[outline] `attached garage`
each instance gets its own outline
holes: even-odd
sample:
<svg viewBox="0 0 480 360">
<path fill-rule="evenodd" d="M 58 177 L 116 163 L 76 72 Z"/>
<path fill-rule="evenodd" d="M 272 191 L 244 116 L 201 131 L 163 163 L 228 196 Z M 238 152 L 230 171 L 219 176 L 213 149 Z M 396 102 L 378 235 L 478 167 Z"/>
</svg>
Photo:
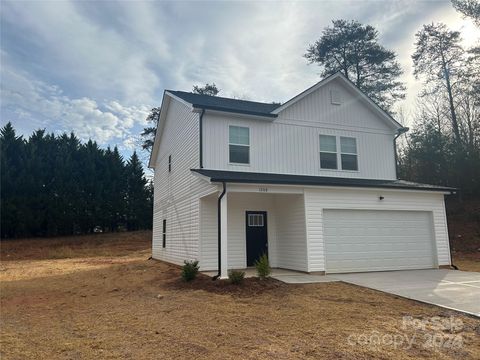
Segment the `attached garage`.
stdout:
<svg viewBox="0 0 480 360">
<path fill-rule="evenodd" d="M 329 273 L 376 271 L 416 269 L 426 269 L 436 267 L 436 253 L 433 229 L 432 212 L 424 211 L 351 210 L 341 209 L 324 209 L 325 269 Z"/>
<path fill-rule="evenodd" d="M 223 204 L 221 221 L 226 218 L 226 239 L 222 237 L 226 268 L 223 273 L 227 273 L 229 268 L 245 268 L 248 264 L 249 226 L 255 227 L 255 221 L 250 226 L 248 215 L 252 213 L 261 214 L 269 220 L 262 225 L 267 227 L 266 242 L 270 264 L 275 267 L 320 274 L 337 273 L 429 269 L 450 266 L 451 261 L 444 196 L 452 191 L 448 189 L 398 180 L 342 179 L 309 176 L 234 172 L 211 170 L 197 171 L 215 182 L 230 182 L 225 195 L 221 200 Z M 202 255 L 202 268 L 215 269 L 217 256 L 211 256 L 212 249 L 217 249 L 217 215 L 218 197 L 212 194 L 209 217 L 201 214 L 201 247 L 209 253 Z M 205 263 L 205 259 L 210 259 L 211 263 Z"/>
</svg>

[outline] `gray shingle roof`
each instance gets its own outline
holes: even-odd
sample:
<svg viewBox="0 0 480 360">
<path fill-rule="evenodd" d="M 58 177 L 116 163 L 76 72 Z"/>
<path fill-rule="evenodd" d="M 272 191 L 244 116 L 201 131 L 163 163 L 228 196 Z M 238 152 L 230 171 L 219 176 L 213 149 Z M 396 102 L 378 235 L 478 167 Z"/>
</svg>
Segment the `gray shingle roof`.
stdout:
<svg viewBox="0 0 480 360">
<path fill-rule="evenodd" d="M 271 117 L 273 118 L 278 116 L 270 113 L 275 109 L 281 105 L 277 104 L 265 103 L 250 101 L 233 99 L 215 96 L 204 95 L 196 94 L 188 92 L 167 90 L 170 93 L 193 105 L 193 107 L 213 110 L 230 112 L 253 115 Z"/>
<path fill-rule="evenodd" d="M 265 173 L 240 172 L 203 169 L 191 169 L 191 171 L 198 173 L 209 178 L 213 182 L 253 183 L 264 184 L 273 184 L 315 186 L 363 187 L 384 188 L 436 191 L 455 192 L 455 188 L 418 183 L 401 180 L 384 180 L 351 178 L 347 178 L 316 176 L 294 175 Z"/>
</svg>

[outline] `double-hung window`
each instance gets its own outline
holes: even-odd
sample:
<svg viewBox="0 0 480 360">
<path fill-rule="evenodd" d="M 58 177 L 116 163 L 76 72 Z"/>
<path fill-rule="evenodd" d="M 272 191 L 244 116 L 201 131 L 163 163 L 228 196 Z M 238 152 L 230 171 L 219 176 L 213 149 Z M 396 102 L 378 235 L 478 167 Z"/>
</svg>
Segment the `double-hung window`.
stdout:
<svg viewBox="0 0 480 360">
<path fill-rule="evenodd" d="M 338 137 L 330 135 L 320 135 L 320 168 L 325 169 L 357 171 L 358 169 L 358 159 L 356 138 L 348 137 Z"/>
<path fill-rule="evenodd" d="M 237 164 L 250 164 L 250 150 L 249 127 L 229 126 L 229 162 Z"/>
<path fill-rule="evenodd" d="M 328 135 L 320 135 L 320 165 L 321 169 L 337 169 L 337 152 L 336 137 Z"/>
<path fill-rule="evenodd" d="M 351 170 L 355 171 L 358 170 L 358 165 L 357 150 L 356 139 L 349 137 L 340 137 L 341 161 L 342 170 Z"/>
</svg>

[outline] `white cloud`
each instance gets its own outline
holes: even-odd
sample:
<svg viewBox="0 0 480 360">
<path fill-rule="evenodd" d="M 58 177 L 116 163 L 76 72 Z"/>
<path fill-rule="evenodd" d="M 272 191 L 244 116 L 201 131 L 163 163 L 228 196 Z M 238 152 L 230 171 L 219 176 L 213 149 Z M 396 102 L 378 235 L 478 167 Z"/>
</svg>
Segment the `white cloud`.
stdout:
<svg viewBox="0 0 480 360">
<path fill-rule="evenodd" d="M 158 30 L 151 21 L 147 21 L 148 13 L 139 15 L 134 22 L 132 17 L 137 7 L 120 4 L 113 9 L 119 9 L 129 16 L 124 23 L 142 32 L 136 36 L 128 32 L 129 26 L 124 34 L 107 22 L 102 23 L 82 12 L 79 3 L 62 1 L 53 3 L 37 2 L 4 2 L 2 8 L 2 28 L 11 28 L 18 33 L 10 35 L 21 39 L 25 48 L 15 50 L 20 53 L 29 49 L 35 50 L 35 56 L 22 59 L 25 65 L 38 76 L 41 72 L 42 77 L 54 78 L 56 83 L 63 83 L 74 93 L 84 92 L 91 96 L 100 96 L 108 94 L 121 98 L 129 103 L 148 103 L 153 101 L 152 90 L 159 86 L 159 76 L 146 64 L 154 58 L 148 57 L 151 44 L 139 41 L 146 37 L 141 24 L 149 24 L 152 34 Z M 159 32 L 156 37 L 156 47 L 155 56 L 160 59 L 159 54 L 165 52 Z M 22 38 L 21 33 L 28 34 L 28 39 Z M 141 4 L 142 9 L 148 4 Z"/>
<path fill-rule="evenodd" d="M 18 115 L 17 122 L 27 122 L 31 119 L 41 120 L 42 125 L 50 131 L 61 132 L 68 132 L 73 131 L 82 140 L 92 139 L 104 145 L 115 139 L 124 139 L 129 138 L 131 132 L 135 125 L 143 125 L 149 110 L 149 106 L 125 106 L 114 99 L 104 103 L 98 103 L 93 99 L 87 97 L 77 98 L 71 98 L 65 95 L 56 87 L 38 80 L 29 78 L 27 74 L 22 74 L 7 66 L 2 66 L 2 78 L 3 82 L 1 90 L 2 110 L 8 114 L 10 110 Z"/>
</svg>

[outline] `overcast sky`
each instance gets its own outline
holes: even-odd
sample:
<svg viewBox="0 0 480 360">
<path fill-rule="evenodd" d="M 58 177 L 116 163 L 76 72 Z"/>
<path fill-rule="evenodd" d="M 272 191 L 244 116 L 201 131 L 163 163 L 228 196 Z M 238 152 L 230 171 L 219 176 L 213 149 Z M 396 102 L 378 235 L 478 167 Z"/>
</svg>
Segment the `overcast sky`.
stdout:
<svg viewBox="0 0 480 360">
<path fill-rule="evenodd" d="M 320 37 L 322 29 L 330 24 L 332 19 L 352 19 L 375 26 L 380 32 L 382 44 L 398 53 L 408 91 L 408 98 L 402 105 L 407 111 L 411 110 L 419 85 L 412 76 L 411 57 L 415 33 L 424 23 L 443 22 L 453 29 L 462 30 L 467 45 L 472 44 L 477 33 L 470 20 L 463 20 L 448 1 L 401 1 L 236 2 L 131 2 L 1 1 L 1 124 L 11 121 L 20 134 L 29 135 L 34 129 L 43 128 L 54 132 L 73 131 L 83 140 L 91 138 L 103 145 L 117 145 L 126 156 L 132 152 L 151 106 L 160 106 L 163 89 L 191 90 L 193 84 L 216 83 L 223 96 L 233 96 L 259 101 L 285 101 L 319 80 L 319 67 L 308 64 L 302 56 L 308 46 Z"/>
</svg>

